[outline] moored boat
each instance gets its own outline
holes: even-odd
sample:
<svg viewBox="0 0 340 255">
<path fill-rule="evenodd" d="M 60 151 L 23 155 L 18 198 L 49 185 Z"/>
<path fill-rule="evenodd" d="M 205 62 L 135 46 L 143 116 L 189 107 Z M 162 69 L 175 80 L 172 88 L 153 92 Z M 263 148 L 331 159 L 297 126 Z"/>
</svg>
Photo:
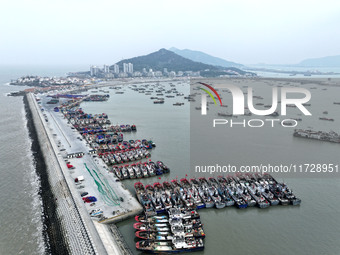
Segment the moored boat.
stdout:
<svg viewBox="0 0 340 255">
<path fill-rule="evenodd" d="M 172 240 L 167 242 L 163 241 L 152 241 L 148 240 L 140 241 L 136 243 L 136 249 L 145 252 L 159 254 L 164 254 L 184 252 L 188 252 L 199 251 L 204 249 L 204 245 L 203 240 L 202 238 L 197 238 L 191 237 L 187 238 L 180 236 L 175 236 Z"/>
</svg>

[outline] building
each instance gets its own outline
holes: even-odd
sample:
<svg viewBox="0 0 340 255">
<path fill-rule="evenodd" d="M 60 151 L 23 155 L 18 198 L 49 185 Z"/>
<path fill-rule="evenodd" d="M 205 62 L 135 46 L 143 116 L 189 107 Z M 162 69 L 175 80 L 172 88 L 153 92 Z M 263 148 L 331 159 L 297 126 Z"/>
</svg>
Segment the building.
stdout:
<svg viewBox="0 0 340 255">
<path fill-rule="evenodd" d="M 129 65 L 127 63 L 123 63 L 123 73 L 128 73 Z"/>
<path fill-rule="evenodd" d="M 99 73 L 99 68 L 96 66 L 91 66 L 90 69 L 90 75 L 93 76 L 97 76 Z"/>
<path fill-rule="evenodd" d="M 133 73 L 133 64 L 132 63 L 128 63 L 128 73 Z"/>
<path fill-rule="evenodd" d="M 172 78 L 176 76 L 176 72 L 172 71 L 170 72 L 169 73 L 169 77 L 173 77 Z"/>
<path fill-rule="evenodd" d="M 119 65 L 115 64 L 113 66 L 113 73 L 118 74 L 119 72 Z"/>
<path fill-rule="evenodd" d="M 131 63 L 123 63 L 123 71 L 124 73 L 128 73 L 132 74 L 133 72 L 133 64 Z"/>
<path fill-rule="evenodd" d="M 110 71 L 110 67 L 108 65 L 104 65 L 103 69 L 104 73 L 109 73 Z"/>
<path fill-rule="evenodd" d="M 128 76 L 128 74 L 123 72 L 122 72 L 118 74 L 118 77 L 121 78 L 127 78 Z"/>
<path fill-rule="evenodd" d="M 161 71 L 155 71 L 154 74 L 155 77 L 162 77 L 163 76 Z"/>
<path fill-rule="evenodd" d="M 137 71 L 135 72 L 134 72 L 132 76 L 135 77 L 142 77 L 142 73 L 138 71 Z"/>
</svg>

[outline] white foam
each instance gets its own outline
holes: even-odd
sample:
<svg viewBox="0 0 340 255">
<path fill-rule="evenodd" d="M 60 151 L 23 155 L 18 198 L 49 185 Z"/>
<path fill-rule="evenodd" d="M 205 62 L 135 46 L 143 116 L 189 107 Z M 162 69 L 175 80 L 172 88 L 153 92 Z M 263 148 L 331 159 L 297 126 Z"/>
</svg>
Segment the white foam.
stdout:
<svg viewBox="0 0 340 255">
<path fill-rule="evenodd" d="M 29 129 L 25 128 L 25 137 L 23 146 L 26 150 L 25 157 L 29 162 L 26 174 L 28 175 L 28 179 L 31 186 L 30 193 L 30 197 L 32 197 L 32 213 L 33 217 L 31 220 L 33 224 L 37 230 L 33 235 L 34 236 L 38 246 L 37 251 L 38 254 L 44 254 L 46 253 L 44 240 L 43 233 L 44 228 L 42 219 L 43 211 L 43 203 L 39 192 L 41 184 L 40 179 L 36 172 L 36 165 L 31 148 L 32 146 L 32 141 L 29 135 L 28 130 Z M 22 106 L 21 111 L 21 119 L 25 127 L 27 124 L 26 112 L 24 106 Z"/>
</svg>

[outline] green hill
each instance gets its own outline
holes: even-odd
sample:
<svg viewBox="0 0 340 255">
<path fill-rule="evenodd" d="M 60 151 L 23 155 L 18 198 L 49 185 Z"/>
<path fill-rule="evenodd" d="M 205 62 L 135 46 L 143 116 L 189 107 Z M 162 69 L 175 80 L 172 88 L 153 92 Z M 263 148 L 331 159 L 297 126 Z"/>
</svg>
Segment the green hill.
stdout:
<svg viewBox="0 0 340 255">
<path fill-rule="evenodd" d="M 134 67 L 134 71 L 142 71 L 143 68 L 146 68 L 146 70 L 153 69 L 153 71 L 163 71 L 164 68 L 167 68 L 168 71 L 176 71 L 174 72 L 183 71 L 195 71 L 210 70 L 210 71 L 214 70 L 218 70 L 218 68 L 214 66 L 192 61 L 176 54 L 174 52 L 164 49 L 160 49 L 159 51 L 146 55 L 123 60 L 117 63 L 121 68 L 124 63 L 132 63 Z"/>
<path fill-rule="evenodd" d="M 171 51 L 167 50 L 163 48 L 158 51 L 151 53 L 147 55 L 122 60 L 116 63 L 122 71 L 123 63 L 132 63 L 134 71 L 139 71 L 141 72 L 145 67 L 148 72 L 150 68 L 154 71 L 163 71 L 166 67 L 168 72 L 175 71 L 175 72 L 182 71 L 193 71 L 195 72 L 200 71 L 201 76 L 210 77 L 216 77 L 222 75 L 249 75 L 254 76 L 257 74 L 246 72 L 235 67 L 228 67 L 216 66 L 194 61 L 181 56 Z"/>
</svg>

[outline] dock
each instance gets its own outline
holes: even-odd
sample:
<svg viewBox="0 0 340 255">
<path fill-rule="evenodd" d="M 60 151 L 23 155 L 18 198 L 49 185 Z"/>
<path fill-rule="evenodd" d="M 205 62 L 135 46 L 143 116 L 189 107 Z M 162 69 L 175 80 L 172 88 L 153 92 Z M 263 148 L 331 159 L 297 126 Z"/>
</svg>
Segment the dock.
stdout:
<svg viewBox="0 0 340 255">
<path fill-rule="evenodd" d="M 31 114 L 34 127 L 39 144 L 43 159 L 46 165 L 46 171 L 50 192 L 53 196 L 54 202 L 56 208 L 54 213 L 51 209 L 50 214 L 56 213 L 55 218 L 56 222 L 50 223 L 59 226 L 61 233 L 53 233 L 54 225 L 48 226 L 49 239 L 53 239 L 57 234 L 61 235 L 63 242 L 66 247 L 58 247 L 59 243 L 53 244 L 53 240 L 51 240 L 51 250 L 59 254 L 65 253 L 65 248 L 72 254 L 128 254 L 121 249 L 123 241 L 120 235 L 117 234 L 113 236 L 110 234 L 115 228 L 109 225 L 135 215 L 142 211 L 142 207 L 128 190 L 119 182 L 115 182 L 114 178 L 108 172 L 104 163 L 93 159 L 89 152 L 89 148 L 87 144 L 77 139 L 78 134 L 68 127 L 67 121 L 61 117 L 61 113 L 53 111 L 53 106 L 47 106 L 48 99 L 43 99 L 42 105 L 39 105 L 34 95 L 29 92 L 26 96 L 28 110 Z M 88 193 L 98 197 L 98 202 L 95 207 L 103 207 L 103 216 L 99 219 L 90 217 L 89 212 L 92 207 L 84 202 L 80 194 L 84 191 L 84 187 Z M 66 159 L 67 153 L 76 153 L 81 151 L 85 155 L 81 158 Z M 103 195 L 99 193 L 94 182 L 100 180 L 105 184 Z M 92 173 L 96 172 L 100 178 L 95 180 L 85 170 L 85 163 Z M 81 185 L 75 184 L 75 178 L 82 175 L 85 179 Z M 69 161 L 75 167 L 71 171 L 65 161 Z M 109 193 L 105 192 L 111 190 L 117 197 L 113 198 Z M 124 202 L 114 203 L 117 199 L 123 198 Z M 49 218 L 53 217 L 50 215 L 45 215 Z M 47 200 L 52 198 L 42 197 Z"/>
</svg>

